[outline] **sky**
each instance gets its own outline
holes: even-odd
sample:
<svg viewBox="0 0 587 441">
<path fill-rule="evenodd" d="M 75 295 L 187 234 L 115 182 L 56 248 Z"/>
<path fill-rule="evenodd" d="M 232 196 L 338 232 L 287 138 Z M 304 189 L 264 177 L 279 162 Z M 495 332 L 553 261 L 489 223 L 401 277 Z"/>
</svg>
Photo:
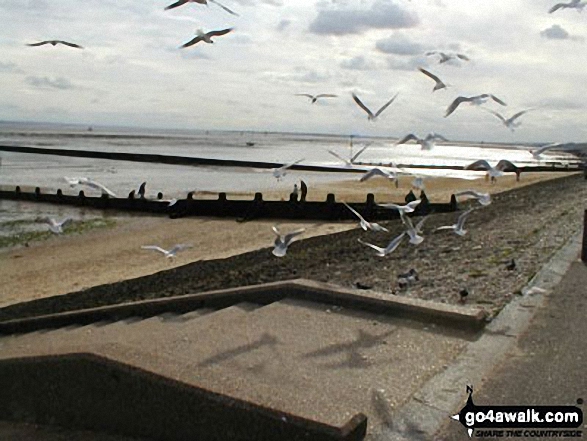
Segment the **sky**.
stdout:
<svg viewBox="0 0 587 441">
<path fill-rule="evenodd" d="M 402 137 L 410 132 L 422 136 L 435 131 L 450 140 L 514 142 L 579 142 L 587 140 L 585 118 L 587 87 L 587 13 L 565 8 L 549 14 L 554 0 L 219 0 L 240 15 L 232 16 L 214 4 L 189 3 L 169 11 L 163 8 L 173 1 L 153 0 L 0 0 L 0 120 L 116 125 L 161 128 L 282 131 L 388 136 Z M 471 96 L 490 92 L 508 104 L 507 108 L 491 102 L 483 105 L 508 117 L 522 110 L 533 109 L 519 119 L 521 126 L 511 133 L 494 115 L 476 106 L 462 105 L 449 118 L 443 117 L 448 106 L 458 95 Z M 199 43 L 183 50 L 178 47 L 192 38 L 199 27 L 205 31 L 234 28 L 229 34 L 217 37 L 214 44 Z M 374 112 L 398 92 L 399 96 L 373 123 L 353 101 L 353 92 Z M 438 56 L 425 55 L 429 50 L 465 54 L 470 60 L 439 64 Z M 25 44 L 50 39 L 66 40 L 84 46 L 83 50 L 60 46 L 29 47 Z M 439 76 L 450 87 L 431 93 L 435 83 L 417 70 L 420 66 Z M 297 93 L 335 93 L 338 98 L 323 99 L 314 104 Z"/>
</svg>

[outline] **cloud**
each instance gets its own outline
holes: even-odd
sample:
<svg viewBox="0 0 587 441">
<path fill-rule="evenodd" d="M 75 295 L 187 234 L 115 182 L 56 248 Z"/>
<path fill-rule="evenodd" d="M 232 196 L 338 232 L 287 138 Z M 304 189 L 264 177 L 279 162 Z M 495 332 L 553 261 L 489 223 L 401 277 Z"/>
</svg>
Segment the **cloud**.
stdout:
<svg viewBox="0 0 587 441">
<path fill-rule="evenodd" d="M 283 4 L 283 0 L 234 0 L 238 3 L 245 6 L 253 6 L 257 4 L 266 4 L 274 6 L 282 6 Z"/>
<path fill-rule="evenodd" d="M 284 19 L 280 21 L 276 28 L 277 31 L 281 32 L 285 30 L 291 25 L 292 21 L 287 19 Z"/>
<path fill-rule="evenodd" d="M 372 70 L 376 69 L 376 65 L 370 61 L 366 60 L 364 56 L 357 56 L 350 59 L 342 61 L 340 65 L 342 68 L 354 70 Z"/>
<path fill-rule="evenodd" d="M 284 82 L 288 83 L 291 82 L 297 82 L 314 84 L 324 82 L 330 79 L 330 75 L 326 73 L 317 71 L 312 69 L 306 69 L 301 67 L 297 67 L 291 72 L 286 73 L 269 71 L 262 73 L 262 77 L 271 81 Z"/>
<path fill-rule="evenodd" d="M 405 56 L 410 55 L 417 55 L 424 52 L 423 46 L 418 43 L 413 42 L 403 37 L 391 36 L 387 38 L 376 41 L 376 49 L 383 53 L 399 55 Z"/>
<path fill-rule="evenodd" d="M 564 29 L 559 25 L 552 25 L 551 27 L 544 30 L 540 32 L 540 35 L 545 38 L 552 39 L 570 39 L 570 34 Z"/>
<path fill-rule="evenodd" d="M 420 21 L 417 16 L 403 9 L 391 0 L 376 0 L 370 9 L 366 10 L 344 9 L 333 9 L 321 10 L 318 15 L 310 25 L 309 31 L 318 34 L 338 35 L 357 34 L 369 29 L 391 29 L 408 28 L 416 26 Z"/>
<path fill-rule="evenodd" d="M 51 88 L 55 89 L 64 90 L 73 89 L 74 85 L 67 79 L 62 77 L 57 77 L 53 79 L 46 77 L 30 76 L 26 76 L 25 80 L 28 84 L 38 88 Z"/>
<path fill-rule="evenodd" d="M 394 57 L 390 57 L 388 60 L 388 68 L 392 70 L 401 70 L 408 71 L 415 70 L 419 67 L 427 64 L 426 57 L 421 55 L 419 56 L 413 56 L 407 59 L 403 58 L 402 59 L 398 59 Z"/>
<path fill-rule="evenodd" d="M 0 72 L 9 73 L 22 73 L 23 71 L 14 63 L 10 62 L 6 63 L 0 62 Z"/>
</svg>

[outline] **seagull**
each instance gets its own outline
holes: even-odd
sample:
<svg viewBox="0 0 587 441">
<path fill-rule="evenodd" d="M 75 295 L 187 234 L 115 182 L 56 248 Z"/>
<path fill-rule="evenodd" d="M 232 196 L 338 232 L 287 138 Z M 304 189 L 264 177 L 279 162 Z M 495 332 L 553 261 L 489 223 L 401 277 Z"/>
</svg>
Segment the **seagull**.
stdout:
<svg viewBox="0 0 587 441">
<path fill-rule="evenodd" d="M 282 167 L 272 169 L 273 176 L 279 181 L 287 174 L 287 170 L 294 165 L 299 163 L 305 159 L 299 159 L 297 161 L 283 165 Z"/>
<path fill-rule="evenodd" d="M 466 301 L 467 296 L 468 298 L 469 293 L 467 288 L 464 288 L 459 291 L 459 303 L 464 304 Z"/>
<path fill-rule="evenodd" d="M 382 248 L 373 244 L 365 242 L 360 239 L 358 239 L 359 242 L 372 248 L 377 251 L 376 255 L 380 257 L 384 257 L 389 254 L 396 250 L 399 245 L 400 245 L 406 234 L 405 232 L 395 238 L 384 248 Z"/>
<path fill-rule="evenodd" d="M 183 5 L 190 2 L 195 2 L 195 3 L 208 5 L 208 2 L 216 4 L 227 12 L 233 15 L 238 16 L 240 15 L 236 13 L 218 2 L 214 0 L 180 0 L 164 8 L 166 10 L 172 9 Z"/>
<path fill-rule="evenodd" d="M 384 105 L 374 114 L 371 111 L 371 110 L 366 107 L 357 96 L 353 93 L 352 96 L 354 100 L 368 115 L 368 120 L 371 121 L 375 121 L 378 116 L 395 100 L 399 93 L 395 93 L 397 94 L 392 98 Z"/>
<path fill-rule="evenodd" d="M 484 103 L 489 99 L 491 99 L 496 102 L 504 106 L 508 105 L 504 101 L 491 94 L 482 94 L 477 96 L 469 97 L 460 96 L 455 99 L 447 109 L 445 116 L 446 117 L 453 113 L 460 104 L 464 102 L 468 102 L 473 105 L 480 105 Z"/>
<path fill-rule="evenodd" d="M 61 40 L 45 40 L 47 41 L 42 41 L 37 43 L 27 44 L 28 46 L 32 46 L 34 47 L 43 45 L 47 44 L 51 44 L 53 46 L 57 46 L 55 45 L 60 44 L 68 46 L 74 48 L 83 49 L 83 47 L 77 44 L 72 43 Z"/>
<path fill-rule="evenodd" d="M 471 212 L 477 208 L 471 208 L 460 215 L 458 219 L 456 224 L 449 226 L 442 226 L 437 228 L 437 230 L 444 230 L 449 229 L 453 230 L 456 234 L 460 236 L 464 236 L 468 231 L 463 228 L 467 218 Z"/>
<path fill-rule="evenodd" d="M 583 8 L 587 5 L 587 3 L 582 3 L 581 0 L 572 0 L 568 3 L 559 3 L 553 6 L 549 11 L 549 13 L 553 13 L 559 9 L 573 8 L 577 9 L 578 12 L 581 12 Z"/>
<path fill-rule="evenodd" d="M 399 185 L 398 176 L 396 172 L 384 170 L 379 168 L 373 168 L 365 174 L 360 178 L 360 182 L 363 182 L 375 176 L 381 176 L 389 179 L 395 182 L 396 189 Z"/>
<path fill-rule="evenodd" d="M 143 182 L 140 186 L 138 190 L 138 193 L 141 198 L 144 198 L 145 196 L 146 186 L 146 182 Z"/>
<path fill-rule="evenodd" d="M 466 191 L 462 191 L 455 194 L 455 197 L 458 198 L 459 196 L 463 196 L 473 198 L 477 200 L 481 205 L 486 206 L 490 204 L 491 204 L 491 198 L 489 193 L 482 193 L 472 190 L 464 190 Z"/>
<path fill-rule="evenodd" d="M 559 147 L 565 144 L 561 143 L 552 143 L 542 146 L 535 150 L 529 150 L 529 152 L 533 155 L 534 159 L 539 160 L 540 160 L 541 155 L 546 151 L 556 147 Z"/>
<path fill-rule="evenodd" d="M 384 208 L 393 209 L 397 210 L 400 212 L 400 216 L 405 214 L 414 212 L 417 206 L 421 203 L 421 199 L 417 199 L 404 205 L 399 205 L 390 203 L 384 204 L 376 204 Z"/>
<path fill-rule="evenodd" d="M 141 246 L 142 249 L 151 250 L 157 251 L 162 253 L 167 258 L 174 258 L 178 252 L 193 247 L 192 245 L 188 244 L 178 244 L 169 250 L 166 250 L 158 246 L 153 245 Z"/>
<path fill-rule="evenodd" d="M 330 94 L 322 94 L 314 95 L 302 93 L 300 94 L 294 94 L 297 96 L 303 96 L 308 97 L 311 101 L 312 104 L 316 103 L 316 101 L 320 98 L 333 98 L 338 97 L 338 95 Z"/>
<path fill-rule="evenodd" d="M 277 237 L 274 242 L 274 248 L 272 254 L 277 257 L 281 257 L 285 256 L 288 247 L 291 243 L 295 237 L 301 234 L 305 231 L 305 228 L 299 229 L 289 233 L 285 234 L 281 233 L 277 226 L 273 226 L 272 229 Z"/>
<path fill-rule="evenodd" d="M 435 87 L 433 88 L 433 92 L 441 89 L 449 87 L 435 75 L 428 71 L 420 67 L 419 70 L 424 74 L 435 81 L 436 83 Z"/>
<path fill-rule="evenodd" d="M 428 134 L 425 138 L 421 138 L 411 133 L 407 135 L 402 139 L 395 144 L 398 145 L 403 144 L 413 139 L 417 143 L 421 145 L 421 150 L 426 150 L 428 151 L 433 149 L 437 140 L 441 140 L 447 142 L 448 140 L 443 136 L 439 134 L 433 132 Z"/>
<path fill-rule="evenodd" d="M 215 31 L 211 31 L 207 33 L 204 33 L 203 30 L 199 29 L 196 32 L 196 37 L 179 47 L 181 48 L 185 48 L 196 44 L 201 41 L 203 41 L 210 44 L 215 43 L 211 39 L 211 37 L 219 36 L 224 35 L 232 31 L 234 28 L 227 28 L 227 29 Z"/>
<path fill-rule="evenodd" d="M 514 132 L 515 128 L 519 127 L 521 124 L 521 122 L 516 122 L 515 120 L 529 111 L 534 109 L 529 109 L 521 111 L 506 119 L 506 118 L 497 112 L 489 109 L 482 109 L 492 114 L 502 121 L 505 126 L 513 132 Z"/>
<path fill-rule="evenodd" d="M 414 179 L 411 184 L 413 188 L 421 190 L 424 190 L 425 188 L 424 177 L 419 175 L 414 175 Z"/>
<path fill-rule="evenodd" d="M 439 55 L 440 57 L 439 64 L 442 64 L 447 62 L 451 60 L 452 59 L 458 59 L 456 58 L 466 61 L 470 61 L 470 58 L 463 54 L 455 53 L 448 53 L 437 51 L 429 51 L 424 54 L 428 56 L 433 55 Z"/>
<path fill-rule="evenodd" d="M 41 221 L 47 223 L 50 231 L 55 234 L 62 234 L 63 232 L 63 227 L 67 225 L 72 222 L 72 218 L 67 218 L 59 222 L 52 218 L 47 217 L 45 218 L 38 219 Z"/>
<path fill-rule="evenodd" d="M 344 202 L 342 203 L 359 219 L 361 228 L 366 231 L 369 230 L 379 232 L 383 231 L 388 232 L 388 229 L 387 229 L 376 223 L 371 223 L 367 221 L 355 210 L 346 203 Z"/>
<path fill-rule="evenodd" d="M 423 218 L 414 226 L 411 219 L 400 210 L 400 217 L 403 223 L 407 229 L 407 233 L 410 238 L 409 244 L 410 243 L 414 245 L 418 245 L 423 242 L 424 238 L 417 233 L 421 232 L 423 225 L 427 218 L 427 216 Z"/>
<path fill-rule="evenodd" d="M 82 177 L 74 178 L 64 177 L 65 181 L 72 187 L 79 185 L 85 185 L 92 188 L 99 190 L 104 194 L 108 194 L 109 196 L 116 197 L 116 194 L 101 184 L 88 178 Z"/>
<path fill-rule="evenodd" d="M 329 153 L 337 158 L 341 160 L 345 163 L 347 167 L 352 167 L 357 158 L 372 144 L 368 143 L 348 160 L 342 157 L 335 152 L 331 150 L 328 150 Z"/>
<path fill-rule="evenodd" d="M 494 168 L 485 160 L 478 160 L 466 166 L 464 170 L 487 170 L 487 174 L 491 179 L 493 183 L 497 177 L 503 176 L 504 172 L 515 172 L 518 180 L 520 172 L 518 167 L 511 162 L 507 160 L 500 160 Z"/>
<path fill-rule="evenodd" d="M 397 275 L 398 283 L 400 289 L 404 289 L 410 286 L 414 283 L 420 280 L 417 271 L 413 268 L 411 268 L 408 272 L 401 274 Z"/>
</svg>

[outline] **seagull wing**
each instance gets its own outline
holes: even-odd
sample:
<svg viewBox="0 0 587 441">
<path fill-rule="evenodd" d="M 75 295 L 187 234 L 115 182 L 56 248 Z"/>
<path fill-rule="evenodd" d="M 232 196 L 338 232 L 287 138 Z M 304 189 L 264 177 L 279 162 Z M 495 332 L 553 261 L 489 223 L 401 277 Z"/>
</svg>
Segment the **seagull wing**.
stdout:
<svg viewBox="0 0 587 441">
<path fill-rule="evenodd" d="M 488 170 L 492 168 L 489 163 L 485 160 L 479 160 L 470 164 L 465 167 L 465 170 Z"/>
<path fill-rule="evenodd" d="M 494 101 L 501 105 L 506 106 L 508 105 L 502 100 L 491 94 L 489 94 L 489 97 Z"/>
<path fill-rule="evenodd" d="M 463 54 L 458 54 L 457 52 L 456 56 L 460 59 L 467 61 L 470 61 L 470 58 Z"/>
<path fill-rule="evenodd" d="M 388 177 L 390 176 L 387 174 L 382 170 L 378 168 L 373 168 L 364 175 L 361 177 L 360 182 L 363 182 L 375 176 L 379 176 Z"/>
<path fill-rule="evenodd" d="M 141 246 L 142 249 L 158 251 L 164 254 L 168 254 L 168 251 L 158 246 L 150 245 L 146 245 L 148 246 Z"/>
<path fill-rule="evenodd" d="M 412 209 L 413 209 L 421 203 L 421 199 L 417 199 L 417 200 L 410 202 L 407 204 L 405 205 L 408 207 Z"/>
<path fill-rule="evenodd" d="M 361 220 L 364 221 L 365 219 L 355 210 L 346 203 L 344 202 L 342 203 L 354 214 Z"/>
<path fill-rule="evenodd" d="M 272 231 L 279 237 L 281 237 L 282 234 L 281 233 L 277 226 L 272 226 Z"/>
<path fill-rule="evenodd" d="M 316 94 L 316 98 L 333 98 L 338 96 L 339 95 L 329 94 L 318 94 L 317 96 Z"/>
<path fill-rule="evenodd" d="M 397 97 L 399 93 L 395 93 L 397 94 L 392 98 L 384 105 L 379 109 L 375 115 L 375 117 L 378 117 L 389 105 L 393 103 L 393 102 Z"/>
<path fill-rule="evenodd" d="M 445 86 L 444 85 L 444 84 L 437 76 L 426 70 L 420 67 L 419 70 L 424 74 L 435 81 L 437 84 Z"/>
<path fill-rule="evenodd" d="M 66 218 L 59 222 L 55 222 L 56 225 L 63 227 L 71 223 L 72 221 L 72 219 L 70 218 Z"/>
<path fill-rule="evenodd" d="M 395 238 L 389 243 L 385 249 L 385 254 L 388 254 L 394 251 L 400 245 L 406 234 L 405 232 Z"/>
<path fill-rule="evenodd" d="M 368 246 L 377 251 L 380 255 L 384 255 L 386 250 L 386 249 L 375 245 L 370 243 L 365 242 L 360 239 L 357 241 L 364 245 Z"/>
<path fill-rule="evenodd" d="M 563 3 L 559 3 L 555 5 L 549 10 L 549 13 L 552 13 L 556 11 L 561 8 L 565 7 L 567 5 Z"/>
<path fill-rule="evenodd" d="M 396 142 L 396 146 L 397 145 L 403 144 L 411 140 L 413 140 L 417 142 L 422 141 L 416 135 L 412 134 L 409 134 L 400 140 L 401 141 Z"/>
<path fill-rule="evenodd" d="M 497 164 L 495 168 L 498 170 L 503 171 L 514 171 L 518 170 L 518 167 L 510 161 L 509 160 L 501 159 Z"/>
<path fill-rule="evenodd" d="M 329 153 L 339 159 L 346 163 L 346 164 L 351 165 L 351 161 L 348 160 L 342 157 L 335 152 L 331 150 L 328 150 Z"/>
<path fill-rule="evenodd" d="M 103 185 L 95 181 L 86 178 L 85 184 L 89 186 L 100 190 L 104 193 L 106 193 L 112 197 L 116 197 L 116 194 L 107 188 Z"/>
<path fill-rule="evenodd" d="M 166 10 L 172 9 L 183 5 L 189 2 L 189 0 L 180 0 L 164 8 Z"/>
<path fill-rule="evenodd" d="M 449 106 L 446 111 L 445 117 L 447 117 L 453 113 L 462 102 L 472 101 L 472 99 L 467 97 L 464 97 L 460 96 L 455 99 Z"/>
<path fill-rule="evenodd" d="M 67 46 L 75 48 L 83 49 L 83 47 L 77 44 L 64 41 L 57 41 L 60 43 Z"/>
<path fill-rule="evenodd" d="M 490 109 L 487 109 L 483 107 L 481 107 L 481 109 L 487 112 L 492 114 L 502 121 L 505 125 L 506 121 L 506 118 L 497 112 L 494 111 Z"/>
<path fill-rule="evenodd" d="M 289 245 L 293 239 L 294 238 L 299 235 L 301 235 L 304 231 L 305 233 L 305 228 L 302 228 L 286 234 L 284 237 L 284 243 L 287 245 Z"/>
<path fill-rule="evenodd" d="M 214 0 L 209 0 L 210 2 L 215 4 L 217 5 L 227 12 L 233 15 L 238 16 L 240 15 L 236 13 L 230 9 L 225 6 Z"/>
<path fill-rule="evenodd" d="M 441 140 L 446 142 L 450 141 L 448 139 L 441 135 L 433 132 L 429 134 L 428 134 L 426 138 L 428 140 Z"/>
<path fill-rule="evenodd" d="M 512 122 L 514 121 L 521 116 L 528 112 L 532 110 L 533 109 L 528 109 L 521 111 L 515 114 L 511 117 L 509 119 L 510 122 Z"/>
<path fill-rule="evenodd" d="M 465 190 L 460 192 L 455 193 L 455 197 L 464 196 L 471 196 L 477 198 L 481 195 L 477 192 L 473 190 Z"/>
<path fill-rule="evenodd" d="M 352 96 L 355 102 L 372 118 L 374 117 L 374 115 L 362 102 L 353 92 Z"/>
<path fill-rule="evenodd" d="M 472 208 L 468 210 L 460 215 L 457 221 L 456 228 L 458 230 L 462 230 L 465 222 L 470 213 L 476 209 L 477 208 Z"/>
<path fill-rule="evenodd" d="M 279 168 L 279 169 L 283 170 L 288 169 L 294 165 L 295 165 L 303 161 L 305 159 L 303 158 L 296 161 L 286 164 Z"/>
<path fill-rule="evenodd" d="M 424 54 L 427 56 L 429 56 L 438 54 L 438 51 L 429 51 Z"/>
<path fill-rule="evenodd" d="M 185 249 L 192 248 L 192 245 L 188 244 L 176 244 L 170 251 L 169 249 L 169 254 L 176 254 L 176 253 Z"/>
<path fill-rule="evenodd" d="M 211 31 L 206 34 L 207 35 L 210 37 L 219 36 L 225 35 L 233 30 L 233 28 L 226 28 L 228 29 L 213 31 Z"/>
<path fill-rule="evenodd" d="M 299 94 L 295 94 L 295 96 L 304 96 L 309 98 L 312 99 L 314 98 L 314 96 L 309 94 L 303 93 L 297 93 Z"/>
<path fill-rule="evenodd" d="M 41 42 L 29 44 L 26 45 L 31 46 L 39 46 L 43 45 L 48 44 L 51 42 L 49 41 L 41 41 Z"/>
<path fill-rule="evenodd" d="M 371 144 L 372 143 L 369 143 L 366 145 L 357 152 L 351 159 L 351 163 L 357 159 Z"/>
<path fill-rule="evenodd" d="M 535 156 L 539 156 L 546 151 L 555 147 L 557 147 L 563 145 L 563 143 L 551 143 L 553 144 L 548 144 L 540 147 L 539 149 L 530 152 Z"/>
<path fill-rule="evenodd" d="M 196 36 L 196 37 L 179 47 L 181 48 L 185 48 L 194 45 L 203 40 L 203 37 L 201 36 Z"/>
</svg>

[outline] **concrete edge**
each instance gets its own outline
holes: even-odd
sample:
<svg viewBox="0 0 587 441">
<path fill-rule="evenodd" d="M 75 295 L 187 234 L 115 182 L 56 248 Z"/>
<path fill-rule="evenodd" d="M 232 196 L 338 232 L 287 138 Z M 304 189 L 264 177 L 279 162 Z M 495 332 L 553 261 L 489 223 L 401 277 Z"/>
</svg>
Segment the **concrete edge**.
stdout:
<svg viewBox="0 0 587 441">
<path fill-rule="evenodd" d="M 385 427 L 378 433 L 369 436 L 369 440 L 402 441 L 410 439 L 409 429 L 417 428 L 419 433 L 424 435 L 424 439 L 433 439 L 437 432 L 450 421 L 449 417 L 455 413 L 467 401 L 466 385 L 479 385 L 503 359 L 506 354 L 513 348 L 519 336 L 526 331 L 537 309 L 545 300 L 547 296 L 560 282 L 572 263 L 576 261 L 581 248 L 581 234 L 577 231 L 551 258 L 533 278 L 522 291 L 522 295 L 511 301 L 485 329 L 483 334 L 477 341 L 471 342 L 460 356 L 446 369 L 430 379 L 410 399 L 394 412 L 393 419 L 395 423 L 393 428 Z"/>
<path fill-rule="evenodd" d="M 243 432 L 239 439 L 247 439 L 246 431 L 254 438 L 256 431 L 278 435 L 275 439 L 305 439 L 353 441 L 364 439 L 367 427 L 367 416 L 358 412 L 340 427 L 290 414 L 181 382 L 105 356 L 91 353 L 75 352 L 56 355 L 12 358 L 0 361 L 0 385 L 12 398 L 0 404 L 3 419 L 53 425 L 60 423 L 66 427 L 102 431 L 130 436 L 150 436 L 163 429 L 162 439 L 186 439 L 186 435 L 195 439 L 218 439 L 217 435 Z M 99 401 L 101 397 L 107 397 L 110 407 Z M 188 424 L 168 424 L 174 420 L 182 420 Z M 117 396 L 122 403 L 116 408 Z M 142 401 L 135 408 L 133 401 Z M 249 428 L 242 427 L 251 421 Z"/>
<path fill-rule="evenodd" d="M 119 320 L 132 316 L 150 317 L 167 312 L 185 313 L 200 308 L 210 308 L 219 309 L 243 302 L 252 302 L 260 304 L 268 304 L 288 297 L 340 306 L 345 308 L 408 318 L 477 331 L 484 326 L 487 315 L 485 310 L 468 308 L 415 299 L 410 299 L 382 293 L 370 293 L 360 292 L 335 285 L 304 279 L 290 280 L 207 292 L 167 298 L 163 298 L 66 312 L 12 320 L 0 322 L 0 335 L 30 332 L 46 328 L 56 328 L 76 324 L 84 325 L 103 320 Z"/>
</svg>

